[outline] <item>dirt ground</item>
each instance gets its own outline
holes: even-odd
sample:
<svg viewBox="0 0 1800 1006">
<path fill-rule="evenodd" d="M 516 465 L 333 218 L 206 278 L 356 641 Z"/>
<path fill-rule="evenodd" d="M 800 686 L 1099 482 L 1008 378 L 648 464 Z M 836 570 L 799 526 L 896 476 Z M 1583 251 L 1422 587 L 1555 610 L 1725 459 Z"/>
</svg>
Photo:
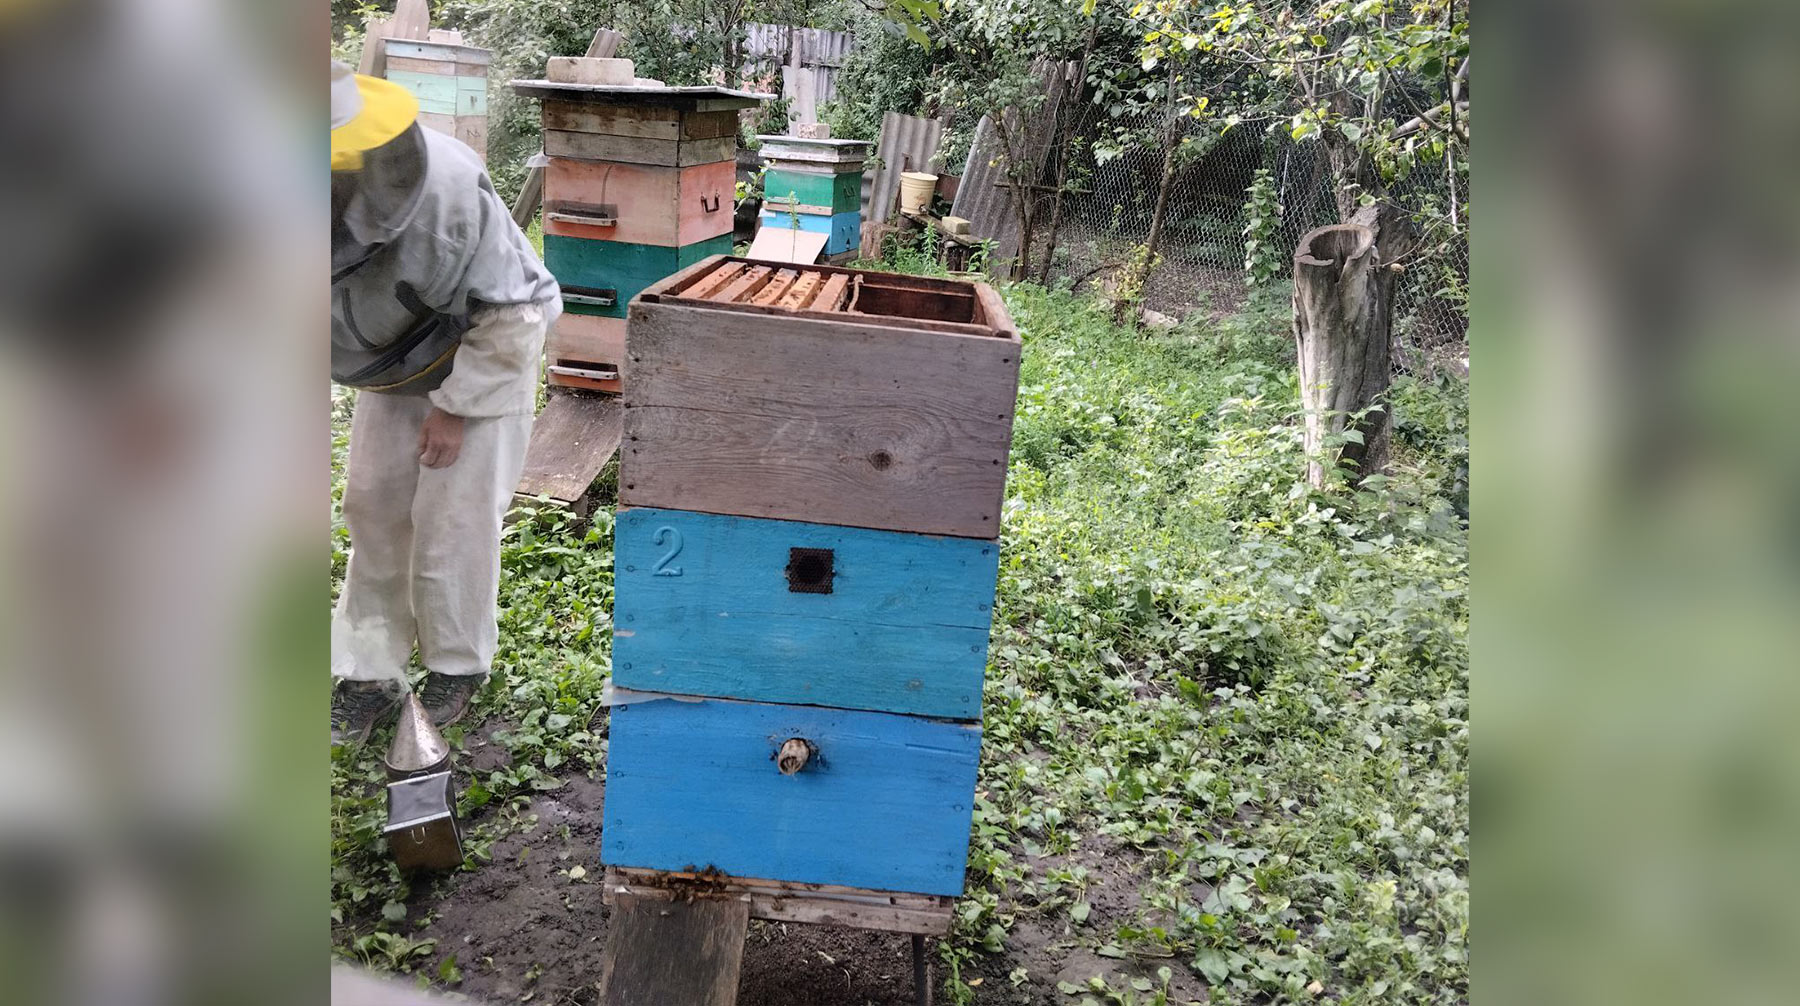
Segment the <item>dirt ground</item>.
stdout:
<svg viewBox="0 0 1800 1006">
<path fill-rule="evenodd" d="M 440 963 L 453 954 L 464 979 L 455 989 L 479 1001 L 577 1006 L 596 1003 L 610 912 L 602 903 L 600 844 L 603 781 L 574 774 L 558 790 L 535 799 L 536 826 L 495 842 L 491 862 L 428 885 L 419 885 L 408 906 L 410 923 L 426 922 L 412 937 L 438 940 L 434 957 L 416 970 L 436 976 Z M 914 1003 L 910 943 L 908 935 L 752 920 L 742 968 L 739 1001 L 742 1006 L 898 1006 Z M 1084 985 L 1092 975 L 1108 976 L 1117 987 L 1136 976 L 1153 977 L 1158 961 L 1134 962 L 1101 957 L 1061 924 L 1022 915 L 1013 925 L 1002 953 L 976 956 L 976 972 L 962 975 L 982 1006 L 1045 1006 L 1076 1001 L 1056 990 L 1058 981 Z M 1118 921 L 1131 921 L 1139 899 L 1131 857 L 1085 849 L 1074 856 L 1033 862 L 1043 869 L 1067 859 L 1086 865 L 1095 879 L 1088 890 L 1094 913 L 1087 932 L 1109 932 Z M 1172 1002 L 1204 998 L 1203 986 L 1177 965 Z M 935 939 L 928 941 L 936 1003 L 947 1003 Z M 1023 981 L 1015 985 L 1010 976 L 1023 966 Z M 586 873 L 573 880 L 568 874 L 579 865 Z"/>
</svg>

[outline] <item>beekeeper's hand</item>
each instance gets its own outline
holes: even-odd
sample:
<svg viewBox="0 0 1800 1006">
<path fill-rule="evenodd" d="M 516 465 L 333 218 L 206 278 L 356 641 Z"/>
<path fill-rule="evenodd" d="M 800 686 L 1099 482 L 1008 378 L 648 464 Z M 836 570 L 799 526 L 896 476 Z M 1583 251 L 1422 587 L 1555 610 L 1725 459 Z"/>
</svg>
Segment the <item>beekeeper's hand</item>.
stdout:
<svg viewBox="0 0 1800 1006">
<path fill-rule="evenodd" d="M 464 418 L 434 407 L 422 424 L 419 447 L 419 462 L 425 466 L 436 469 L 448 467 L 455 462 L 459 454 L 464 432 Z"/>
</svg>

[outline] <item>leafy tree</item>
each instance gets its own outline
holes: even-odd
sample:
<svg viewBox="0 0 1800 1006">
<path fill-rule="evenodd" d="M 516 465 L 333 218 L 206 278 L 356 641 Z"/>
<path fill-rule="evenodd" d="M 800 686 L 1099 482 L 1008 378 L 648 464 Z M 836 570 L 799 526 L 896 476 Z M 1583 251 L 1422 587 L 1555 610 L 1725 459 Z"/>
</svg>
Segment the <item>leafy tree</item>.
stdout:
<svg viewBox="0 0 1800 1006">
<path fill-rule="evenodd" d="M 1388 0 L 1326 0 L 1304 4 L 1267 0 L 1222 5 L 1198 0 L 1140 0 L 1133 12 L 1144 24 L 1143 64 L 1198 56 L 1209 65 L 1205 86 L 1195 89 L 1194 105 L 1229 129 L 1240 124 L 1281 122 L 1295 140 L 1321 140 L 1334 178 L 1339 220 L 1347 220 L 1355 208 L 1384 198 L 1392 185 L 1417 171 L 1442 169 L 1451 196 L 1431 223 L 1457 231 L 1466 225 L 1469 118 L 1467 75 L 1469 59 L 1468 0 L 1421 0 L 1407 5 Z"/>
<path fill-rule="evenodd" d="M 835 137 L 878 140 L 882 116 L 889 110 L 910 115 L 931 115 L 935 110 L 933 76 L 950 55 L 942 46 L 920 45 L 900 24 L 859 5 L 853 8 L 849 28 L 855 39 L 836 80 L 837 97 L 821 109 L 821 119 L 829 124 Z"/>
<path fill-rule="evenodd" d="M 1054 122 L 1043 122 L 1047 78 L 1055 73 L 1054 64 L 1079 58 L 1087 45 L 1091 20 L 1087 4 L 1042 0 L 1009 0 L 1005 2 L 958 5 L 928 31 L 932 42 L 943 45 L 952 55 L 940 72 L 939 100 L 973 118 L 988 117 L 1000 150 L 994 159 L 1005 175 L 1009 200 L 1020 236 L 1013 275 L 1029 276 L 1034 243 L 1043 205 L 1043 165 L 1053 143 L 1069 138 Z"/>
</svg>

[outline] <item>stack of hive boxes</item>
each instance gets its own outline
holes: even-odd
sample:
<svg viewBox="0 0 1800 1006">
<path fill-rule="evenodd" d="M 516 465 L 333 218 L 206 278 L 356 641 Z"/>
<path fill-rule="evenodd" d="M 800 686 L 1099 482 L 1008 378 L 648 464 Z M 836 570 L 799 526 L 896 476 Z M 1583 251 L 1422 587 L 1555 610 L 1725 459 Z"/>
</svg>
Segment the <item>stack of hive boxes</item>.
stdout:
<svg viewBox="0 0 1800 1006">
<path fill-rule="evenodd" d="M 761 227 L 791 228 L 827 235 L 823 253 L 827 262 L 849 261 L 857 256 L 860 245 L 860 207 L 862 176 L 870 144 L 860 140 L 816 139 L 774 135 L 758 136 L 766 165 Z"/>
<path fill-rule="evenodd" d="M 634 370 L 624 396 L 625 434 L 615 535 L 614 687 L 610 738 L 602 859 L 614 873 L 717 871 L 735 880 L 933 895 L 947 925 L 950 898 L 961 893 L 980 743 L 980 714 L 1021 342 L 997 296 L 986 285 L 816 266 L 783 267 L 727 258 L 705 262 L 646 290 L 632 305 L 628 347 Z M 830 920 L 891 929 L 852 912 Z"/>
<path fill-rule="evenodd" d="M 386 39 L 385 77 L 409 90 L 419 101 L 419 123 L 463 141 L 485 161 L 487 137 L 487 90 L 490 53 L 487 49 L 447 43 Z"/>
<path fill-rule="evenodd" d="M 760 96 L 714 87 L 667 87 L 564 84 L 545 81 L 514 81 L 516 92 L 541 99 L 546 166 L 543 196 L 544 261 L 563 289 L 565 311 L 547 340 L 550 385 L 617 393 L 625 369 L 624 344 L 626 305 L 642 288 L 708 256 L 731 251 L 739 109 L 756 106 Z"/>
</svg>

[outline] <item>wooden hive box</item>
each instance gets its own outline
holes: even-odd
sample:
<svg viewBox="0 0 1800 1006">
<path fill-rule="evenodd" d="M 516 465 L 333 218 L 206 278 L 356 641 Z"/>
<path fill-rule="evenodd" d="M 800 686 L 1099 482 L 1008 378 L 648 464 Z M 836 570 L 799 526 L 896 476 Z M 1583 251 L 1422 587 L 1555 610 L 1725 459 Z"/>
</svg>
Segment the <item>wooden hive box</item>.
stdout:
<svg viewBox="0 0 1800 1006">
<path fill-rule="evenodd" d="M 804 168 L 772 167 L 765 170 L 763 190 L 765 206 L 815 215 L 829 216 L 841 212 L 859 212 L 862 172 L 830 172 Z"/>
<path fill-rule="evenodd" d="M 825 706 L 964 720 L 979 720 L 999 550 L 992 540 L 910 534 L 791 521 L 776 521 L 656 508 L 621 508 L 615 526 L 614 681 L 622 688 Z"/>
<path fill-rule="evenodd" d="M 651 285 L 632 302 L 625 343 L 633 377 L 626 386 L 620 508 L 615 525 L 614 698 L 602 848 L 610 885 L 641 885 L 700 871 L 750 900 L 754 915 L 941 933 L 962 886 L 980 747 L 981 698 L 998 560 L 997 536 L 1021 343 L 997 295 L 983 285 L 814 266 L 786 268 L 719 256 Z"/>
<path fill-rule="evenodd" d="M 1020 339 L 996 292 L 984 284 L 817 266 L 779 267 L 733 258 L 709 259 L 645 289 L 633 303 L 628 347 L 633 376 L 627 407 L 620 499 L 624 504 L 962 537 L 993 538 L 999 526 L 1020 359 Z"/>
<path fill-rule="evenodd" d="M 419 100 L 419 123 L 460 140 L 486 160 L 488 70 L 491 57 L 489 50 L 457 44 L 388 38 L 385 42 L 385 78 L 406 88 Z"/>
<path fill-rule="evenodd" d="M 623 355 L 625 306 L 641 289 L 707 256 L 730 252 L 734 209 L 738 112 L 767 97 L 715 87 L 650 87 L 570 84 L 538 80 L 512 81 L 516 93 L 541 100 L 546 165 L 543 195 L 544 259 L 564 291 L 564 312 L 546 341 L 549 382 L 554 387 L 617 393 L 630 369 Z"/>
<path fill-rule="evenodd" d="M 870 144 L 866 141 L 761 135 L 761 154 L 769 166 L 764 178 L 764 203 L 760 226 L 793 229 L 828 235 L 823 252 L 827 261 L 847 261 L 860 249 L 861 214 L 860 207 L 862 173 Z"/>
</svg>

